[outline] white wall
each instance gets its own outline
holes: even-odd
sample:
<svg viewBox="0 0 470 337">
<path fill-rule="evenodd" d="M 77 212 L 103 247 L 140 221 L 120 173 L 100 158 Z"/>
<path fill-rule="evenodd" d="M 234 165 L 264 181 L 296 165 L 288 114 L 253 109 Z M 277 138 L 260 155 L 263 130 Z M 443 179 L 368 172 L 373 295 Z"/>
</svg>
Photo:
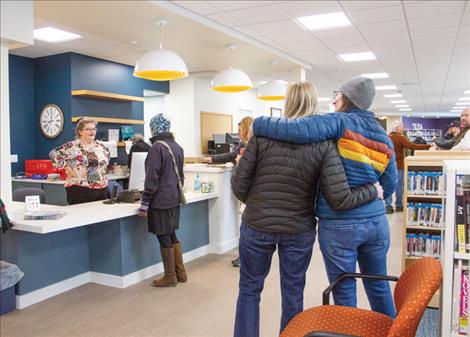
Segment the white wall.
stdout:
<svg viewBox="0 0 470 337">
<path fill-rule="evenodd" d="M 238 121 L 242 118 L 239 113 L 239 109 L 251 110 L 253 118 L 263 115 L 270 115 L 270 107 L 283 108 L 284 102 L 280 101 L 269 102 L 261 101 L 256 98 L 256 90 L 251 90 L 247 92 L 229 94 L 216 92 L 210 90 L 210 80 L 191 77 L 185 79 L 170 82 L 170 94 L 165 97 L 165 115 L 169 117 L 172 122 L 172 129 L 175 134 L 177 140 L 185 151 L 185 156 L 192 157 L 197 157 L 201 156 L 200 142 L 200 112 L 212 112 L 233 115 L 233 129 L 236 133 Z"/>
<path fill-rule="evenodd" d="M 20 1 L 0 1 L 1 9 L 1 27 L 0 31 L 1 35 L 1 41 L 9 44 L 10 49 L 27 45 L 33 44 L 33 1 Z"/>
<path fill-rule="evenodd" d="M 144 103 L 144 119 L 145 123 L 144 128 L 144 140 L 149 143 L 149 138 L 152 137 L 149 125 L 149 123 L 152 117 L 160 113 L 165 113 L 165 96 L 146 96 Z"/>
</svg>

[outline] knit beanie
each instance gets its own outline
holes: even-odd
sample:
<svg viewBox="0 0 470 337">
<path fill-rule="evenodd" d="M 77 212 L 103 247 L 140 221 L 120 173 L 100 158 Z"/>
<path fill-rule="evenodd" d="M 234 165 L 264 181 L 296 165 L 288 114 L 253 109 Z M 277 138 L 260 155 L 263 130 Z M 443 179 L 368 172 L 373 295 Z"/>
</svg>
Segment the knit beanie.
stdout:
<svg viewBox="0 0 470 337">
<path fill-rule="evenodd" d="M 150 121 L 149 125 L 151 130 L 152 136 L 156 136 L 161 133 L 165 132 L 169 132 L 171 126 L 171 122 L 164 117 L 162 113 L 155 115 Z"/>
<path fill-rule="evenodd" d="M 373 80 L 369 78 L 363 77 L 356 77 L 343 84 L 339 90 L 357 107 L 362 110 L 367 110 L 371 106 L 375 96 L 375 85 Z"/>
</svg>

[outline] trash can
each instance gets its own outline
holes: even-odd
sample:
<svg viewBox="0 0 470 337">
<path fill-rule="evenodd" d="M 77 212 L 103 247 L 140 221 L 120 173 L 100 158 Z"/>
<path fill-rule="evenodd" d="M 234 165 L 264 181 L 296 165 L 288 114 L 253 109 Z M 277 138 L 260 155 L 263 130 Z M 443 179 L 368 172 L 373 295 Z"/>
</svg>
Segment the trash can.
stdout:
<svg viewBox="0 0 470 337">
<path fill-rule="evenodd" d="M 23 276 L 25 274 L 15 265 L 4 261 L 0 261 L 0 316 L 8 312 L 13 311 L 16 307 L 15 286 Z"/>
</svg>

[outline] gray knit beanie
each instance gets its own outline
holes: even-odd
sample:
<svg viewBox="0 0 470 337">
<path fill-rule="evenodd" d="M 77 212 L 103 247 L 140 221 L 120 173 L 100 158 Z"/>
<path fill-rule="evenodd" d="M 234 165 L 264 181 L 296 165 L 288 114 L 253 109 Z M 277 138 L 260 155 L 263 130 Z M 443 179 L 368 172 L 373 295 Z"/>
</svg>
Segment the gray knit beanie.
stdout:
<svg viewBox="0 0 470 337">
<path fill-rule="evenodd" d="M 151 132 L 152 136 L 156 136 L 164 132 L 169 132 L 171 126 L 171 122 L 164 117 L 163 114 L 160 113 L 151 118 L 149 125 L 151 130 Z"/>
<path fill-rule="evenodd" d="M 373 80 L 369 78 L 363 77 L 356 77 L 343 84 L 339 90 L 358 108 L 364 110 L 368 110 L 370 106 L 371 106 L 375 96 L 375 85 Z"/>
</svg>

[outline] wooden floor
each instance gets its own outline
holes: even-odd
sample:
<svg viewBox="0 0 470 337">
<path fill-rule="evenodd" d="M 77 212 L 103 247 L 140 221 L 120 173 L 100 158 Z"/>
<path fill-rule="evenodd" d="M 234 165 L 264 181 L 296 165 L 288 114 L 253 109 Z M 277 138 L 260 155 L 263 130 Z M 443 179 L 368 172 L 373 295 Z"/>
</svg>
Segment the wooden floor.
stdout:
<svg viewBox="0 0 470 337">
<path fill-rule="evenodd" d="M 88 284 L 22 310 L 18 310 L 0 317 L 0 336 L 5 337 L 68 337 L 82 336 L 99 337 L 232 337 L 238 286 L 238 269 L 231 267 L 230 262 L 238 254 L 235 250 L 223 255 L 209 255 L 187 264 L 189 282 L 173 288 L 157 289 L 149 286 L 150 279 L 125 289 L 119 289 L 93 284 Z M 261 310 L 261 337 L 277 336 L 279 327 L 280 309 L 280 300 L 278 260 L 275 258 L 262 295 Z M 321 305 L 321 292 L 327 285 L 325 270 L 317 242 L 308 273 L 305 295 L 305 307 Z M 388 257 L 389 275 L 400 275 L 401 269 L 402 212 L 389 217 L 391 225 L 391 246 Z M 368 308 L 367 300 L 361 284 L 359 288 L 358 301 L 360 307 Z"/>
</svg>

